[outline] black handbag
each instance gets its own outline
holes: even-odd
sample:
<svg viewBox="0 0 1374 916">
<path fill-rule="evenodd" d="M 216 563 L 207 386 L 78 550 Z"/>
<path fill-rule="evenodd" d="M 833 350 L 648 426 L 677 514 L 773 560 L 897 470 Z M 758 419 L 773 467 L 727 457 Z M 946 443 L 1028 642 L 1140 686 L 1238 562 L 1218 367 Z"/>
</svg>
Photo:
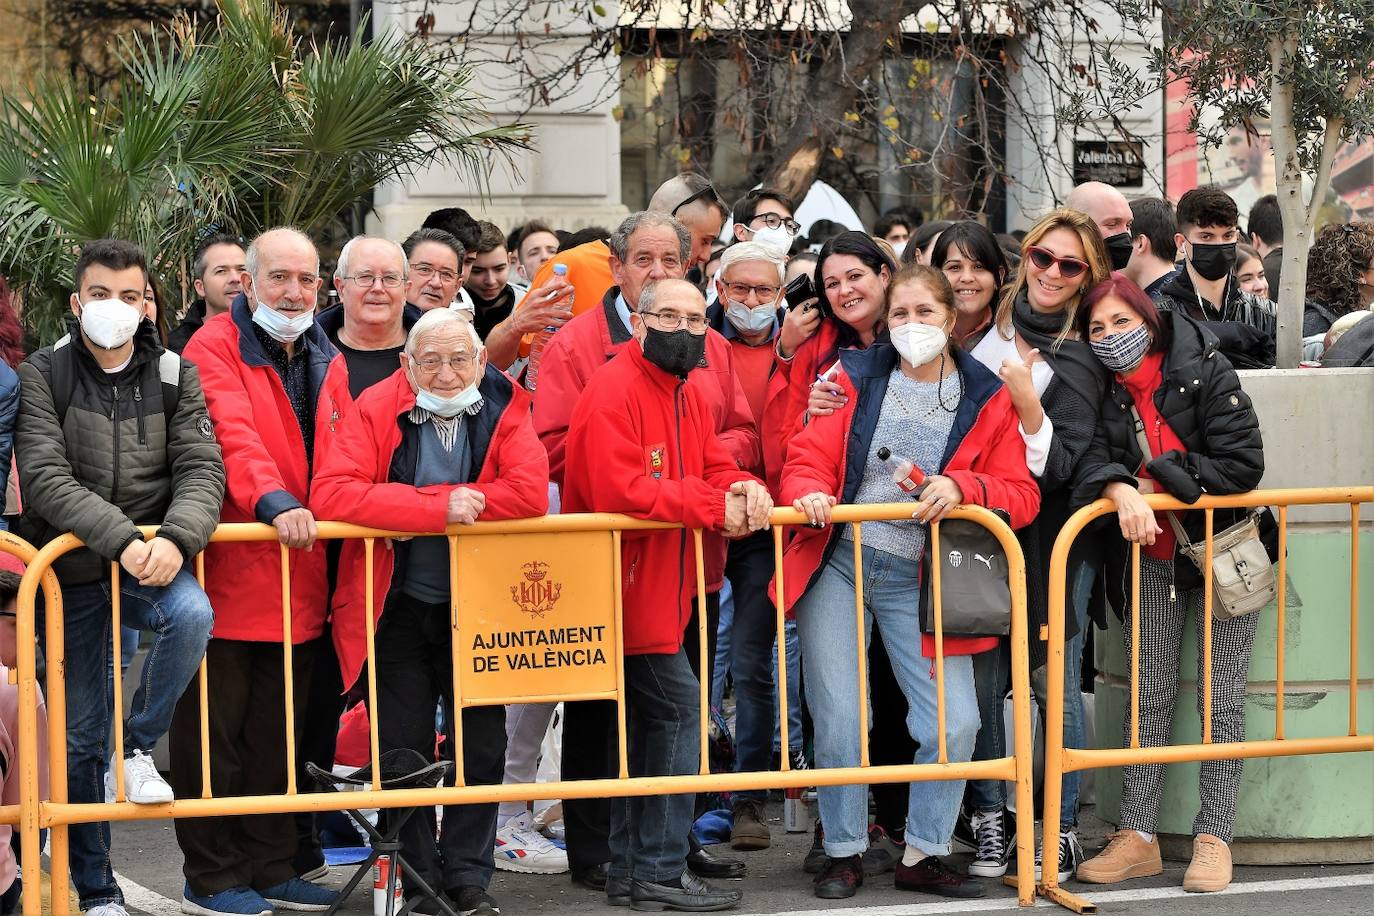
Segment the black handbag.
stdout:
<svg viewBox="0 0 1374 916">
<path fill-rule="evenodd" d="M 923 594 L 919 617 L 921 631 L 930 635 L 935 632 L 932 592 L 933 578 L 932 562 L 938 561 L 941 580 L 941 621 L 944 636 L 1001 636 L 1010 633 L 1011 595 L 1009 580 L 1009 564 L 1001 543 L 989 530 L 976 522 L 960 519 L 939 522 L 939 556 L 935 557 L 930 540 L 922 557 Z M 1000 510 L 993 510 L 1004 522 L 1009 520 L 1008 514 Z"/>
</svg>

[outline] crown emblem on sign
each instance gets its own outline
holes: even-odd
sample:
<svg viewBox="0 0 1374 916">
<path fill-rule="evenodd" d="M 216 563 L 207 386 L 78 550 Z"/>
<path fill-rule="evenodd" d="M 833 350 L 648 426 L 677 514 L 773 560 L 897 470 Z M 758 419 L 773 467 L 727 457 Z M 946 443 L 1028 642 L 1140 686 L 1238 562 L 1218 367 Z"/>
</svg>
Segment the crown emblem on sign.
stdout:
<svg viewBox="0 0 1374 916">
<path fill-rule="evenodd" d="M 547 562 L 535 560 L 522 565 L 524 580 L 510 587 L 511 598 L 522 611 L 534 618 L 541 618 L 552 611 L 561 594 L 561 583 L 546 580 L 550 568 Z"/>
</svg>

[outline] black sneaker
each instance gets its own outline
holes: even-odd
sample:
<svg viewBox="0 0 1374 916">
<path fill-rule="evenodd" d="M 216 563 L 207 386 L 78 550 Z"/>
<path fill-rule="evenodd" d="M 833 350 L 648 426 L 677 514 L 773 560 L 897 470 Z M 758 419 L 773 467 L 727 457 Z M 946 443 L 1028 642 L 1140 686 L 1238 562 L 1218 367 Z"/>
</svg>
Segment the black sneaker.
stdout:
<svg viewBox="0 0 1374 916">
<path fill-rule="evenodd" d="M 946 897 L 967 899 L 983 897 L 986 892 L 982 883 L 952 869 L 936 856 L 927 856 L 914 865 L 908 866 L 899 863 L 895 870 L 895 885 L 898 889 L 924 892 Z"/>
<path fill-rule="evenodd" d="M 1078 866 L 1083 860 L 1084 854 L 1074 828 L 1069 828 L 1060 833 L 1058 882 L 1062 884 L 1072 878 Z M 1034 865 L 1035 882 L 1042 882 L 1042 862 L 1044 850 L 1044 838 L 1037 847 Z"/>
<path fill-rule="evenodd" d="M 875 824 L 868 829 L 868 848 L 862 855 L 862 864 L 864 875 L 871 877 L 892 871 L 901 860 L 904 852 L 904 844 L 896 842 L 883 827 Z"/>
<path fill-rule="evenodd" d="M 1008 866 L 1008 844 L 1004 812 L 1000 810 L 993 812 L 977 812 L 973 817 L 972 822 L 976 845 L 974 858 L 968 869 L 970 875 L 982 877 L 1001 877 L 1006 873 Z"/>
<path fill-rule="evenodd" d="M 456 894 L 450 892 L 460 916 L 500 916 L 500 907 L 484 888 L 473 886 L 466 886 L 458 889 Z"/>
<path fill-rule="evenodd" d="M 825 868 L 829 860 L 823 845 L 823 824 L 817 819 L 813 833 L 813 841 L 804 859 L 803 866 L 804 872 L 808 874 L 818 874 Z"/>
<path fill-rule="evenodd" d="M 846 899 L 854 896 L 864 877 L 860 855 L 854 855 L 848 857 L 828 859 L 828 863 L 815 880 L 814 892 L 816 897 L 824 899 Z"/>
</svg>

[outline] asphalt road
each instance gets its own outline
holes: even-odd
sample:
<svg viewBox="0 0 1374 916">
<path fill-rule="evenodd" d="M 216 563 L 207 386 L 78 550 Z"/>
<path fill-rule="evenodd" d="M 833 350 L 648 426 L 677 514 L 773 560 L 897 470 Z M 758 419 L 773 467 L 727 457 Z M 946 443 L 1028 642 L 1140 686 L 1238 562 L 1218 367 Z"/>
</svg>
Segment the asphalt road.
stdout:
<svg viewBox="0 0 1374 916">
<path fill-rule="evenodd" d="M 1369 916 L 1374 913 L 1374 869 L 1370 866 L 1316 867 L 1237 867 L 1231 889 L 1218 895 L 1187 895 L 1180 888 L 1186 863 L 1166 861 L 1164 875 L 1114 888 L 1091 887 L 1071 881 L 1068 888 L 1096 902 L 1101 913 L 1142 914 L 1207 914 L 1211 916 L 1263 916 L 1267 914 L 1309 913 L 1324 916 Z M 746 893 L 739 915 L 793 913 L 805 916 L 915 916 L 1017 909 L 1014 889 L 989 882 L 987 898 L 970 902 L 954 901 L 895 890 L 891 874 L 870 879 L 850 901 L 816 900 L 800 865 L 810 842 L 809 834 L 784 834 L 780 826 L 780 805 L 770 805 L 775 844 L 769 850 L 741 854 L 749 864 L 749 876 L 735 883 Z M 113 858 L 132 911 L 164 916 L 178 914 L 182 884 L 181 861 L 170 822 L 146 821 L 114 826 Z M 498 871 L 491 889 L 504 915 L 554 913 L 625 915 L 626 909 L 607 907 L 601 896 L 572 885 L 566 876 L 530 876 Z M 353 916 L 370 916 L 372 909 L 371 881 L 364 881 L 340 911 Z M 1108 827 L 1087 816 L 1083 838 L 1090 854 L 1105 843 Z M 324 883 L 341 888 L 351 871 L 334 867 Z M 967 865 L 967 853 L 952 857 L 958 865 Z"/>
</svg>

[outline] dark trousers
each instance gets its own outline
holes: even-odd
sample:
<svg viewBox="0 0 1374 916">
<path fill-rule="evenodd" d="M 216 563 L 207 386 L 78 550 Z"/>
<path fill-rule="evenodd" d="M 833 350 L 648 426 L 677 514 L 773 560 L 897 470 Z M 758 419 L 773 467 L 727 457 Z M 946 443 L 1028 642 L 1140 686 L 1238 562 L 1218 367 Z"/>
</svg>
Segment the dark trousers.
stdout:
<svg viewBox="0 0 1374 916">
<path fill-rule="evenodd" d="M 561 775 L 564 780 L 614 778 L 618 773 L 616 706 L 612 701 L 566 702 L 564 711 L 563 753 Z M 589 799 L 564 799 L 563 806 L 567 852 L 570 867 L 576 870 L 611 861 L 609 838 L 611 819 L 611 800 L 604 798 Z M 700 678 L 697 604 L 694 600 L 692 614 L 684 634 L 683 652 L 694 676 Z M 717 626 L 719 621 L 719 593 L 707 595 L 707 630 L 708 638 L 706 679 L 709 684 L 711 663 L 714 658 Z"/>
<path fill-rule="evenodd" d="M 283 793 L 287 786 L 283 649 L 279 643 L 215 639 L 207 647 L 211 790 L 216 798 Z M 239 885 L 265 890 L 293 877 L 297 841 L 293 814 L 276 814 L 175 819 L 176 838 L 184 856 L 183 874 L 194 893 L 205 897 Z M 175 709 L 170 734 L 170 781 L 177 798 L 197 798 L 202 794 L 199 678 L 189 683 Z M 297 724 L 310 716 L 300 704 L 309 691 L 313 653 L 292 650 L 292 670 Z"/>
<path fill-rule="evenodd" d="M 770 770 L 776 706 L 776 689 L 773 676 L 773 646 L 777 632 L 775 607 L 768 594 L 768 587 L 774 573 L 774 550 L 771 530 L 764 530 L 729 543 L 726 574 L 731 584 L 734 607 L 730 641 L 730 671 L 735 688 L 736 720 L 734 742 L 737 773 Z M 733 794 L 736 799 L 765 800 L 767 791 L 741 791 Z"/>
<path fill-rule="evenodd" d="M 312 656 L 314 667 L 304 708 L 310 712 L 300 718 L 297 751 L 297 780 L 299 792 L 304 793 L 323 791 L 304 767 L 308 761 L 329 772 L 334 764 L 339 720 L 344 708 L 344 691 L 337 654 L 332 641 L 331 625 L 327 622 L 321 636 L 297 647 L 298 653 Z M 298 840 L 295 868 L 297 874 L 305 874 L 324 864 L 324 857 L 319 838 L 316 813 L 303 812 L 294 815 Z"/>
<path fill-rule="evenodd" d="M 625 687 L 627 706 L 628 765 L 630 777 L 693 775 L 699 768 L 699 684 L 681 650 L 675 654 L 646 654 L 625 657 Z M 680 877 L 686 866 L 695 795 L 660 794 L 619 799 L 612 802 L 610 823 L 611 875 L 655 883 L 668 882 Z"/>
<path fill-rule="evenodd" d="M 430 759 L 434 755 L 437 705 L 442 697 L 445 729 L 444 757 L 451 759 L 455 745 L 453 734 L 453 683 L 449 605 L 424 603 L 402 595 L 385 609 L 376 636 L 378 727 L 380 751 L 406 747 Z M 492 875 L 497 803 L 444 806 L 441 838 L 436 846 L 434 808 L 427 804 L 411 815 L 400 832 L 404 856 L 431 886 L 450 888 L 470 886 L 487 887 Z M 466 785 L 500 785 L 503 776 L 506 737 L 504 707 L 494 706 L 464 709 L 462 758 Z"/>
</svg>

